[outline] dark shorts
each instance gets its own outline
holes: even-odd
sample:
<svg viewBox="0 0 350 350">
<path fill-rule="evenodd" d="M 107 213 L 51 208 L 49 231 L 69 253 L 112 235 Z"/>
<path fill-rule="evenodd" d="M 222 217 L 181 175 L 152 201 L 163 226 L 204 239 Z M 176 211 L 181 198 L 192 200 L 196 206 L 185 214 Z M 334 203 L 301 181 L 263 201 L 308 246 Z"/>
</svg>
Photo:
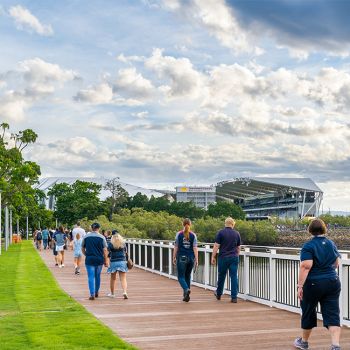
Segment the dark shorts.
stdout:
<svg viewBox="0 0 350 350">
<path fill-rule="evenodd" d="M 53 255 L 56 256 L 58 255 L 58 252 L 56 250 L 56 244 L 53 244 Z"/>
<path fill-rule="evenodd" d="M 318 280 L 305 282 L 303 290 L 303 299 L 301 303 L 302 314 L 301 325 L 302 329 L 311 329 L 317 326 L 317 309 L 318 303 L 320 303 L 323 320 L 323 325 L 327 328 L 330 326 L 340 326 L 340 319 L 339 298 L 341 289 L 341 285 L 338 277 L 335 278 Z"/>
</svg>

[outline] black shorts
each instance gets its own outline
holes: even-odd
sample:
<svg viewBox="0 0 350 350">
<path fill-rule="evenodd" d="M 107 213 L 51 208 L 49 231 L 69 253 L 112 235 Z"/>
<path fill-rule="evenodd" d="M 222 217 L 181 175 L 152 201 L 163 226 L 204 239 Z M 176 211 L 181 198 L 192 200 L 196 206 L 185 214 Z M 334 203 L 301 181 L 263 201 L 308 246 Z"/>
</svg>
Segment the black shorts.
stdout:
<svg viewBox="0 0 350 350">
<path fill-rule="evenodd" d="M 317 309 L 318 303 L 320 303 L 323 320 L 323 325 L 327 328 L 330 326 L 340 326 L 340 319 L 339 298 L 341 289 L 341 285 L 338 277 L 318 280 L 312 281 L 306 281 L 303 290 L 303 299 L 301 303 L 302 314 L 301 325 L 302 329 L 311 329 L 317 326 Z"/>
<path fill-rule="evenodd" d="M 53 255 L 56 256 L 58 255 L 58 252 L 56 250 L 56 244 L 53 244 Z"/>
</svg>

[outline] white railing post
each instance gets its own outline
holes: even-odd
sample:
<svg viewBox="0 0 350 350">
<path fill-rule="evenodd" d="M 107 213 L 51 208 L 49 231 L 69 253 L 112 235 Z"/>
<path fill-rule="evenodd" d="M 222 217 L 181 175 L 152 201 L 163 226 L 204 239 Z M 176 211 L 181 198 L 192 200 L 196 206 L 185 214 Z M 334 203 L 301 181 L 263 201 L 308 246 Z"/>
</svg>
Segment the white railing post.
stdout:
<svg viewBox="0 0 350 350">
<path fill-rule="evenodd" d="M 130 258 L 131 250 L 131 244 L 132 244 L 130 240 L 128 240 L 128 254 Z"/>
<path fill-rule="evenodd" d="M 171 274 L 172 276 L 172 267 L 173 269 L 172 263 L 172 259 L 173 247 L 173 243 L 170 242 L 169 245 L 168 249 L 169 251 L 168 257 L 169 271 L 169 278 L 170 276 Z"/>
<path fill-rule="evenodd" d="M 243 282 L 244 290 L 244 294 L 246 298 L 249 294 L 250 289 L 249 282 L 249 257 L 247 253 L 251 252 L 250 251 L 250 248 L 246 247 L 244 249 L 244 271 L 243 275 L 244 283 Z"/>
<path fill-rule="evenodd" d="M 139 260 L 138 258 L 139 262 L 139 266 L 142 266 L 142 259 L 141 252 L 142 254 L 141 248 L 142 242 L 140 239 L 138 242 Z"/>
<path fill-rule="evenodd" d="M 136 240 L 133 240 L 133 259 L 135 263 L 136 264 L 137 264 L 135 252 L 136 252 Z"/>
<path fill-rule="evenodd" d="M 270 250 L 269 265 L 269 288 L 270 294 L 269 292 L 270 298 L 270 306 L 272 307 L 276 299 L 276 282 L 275 284 L 276 278 L 276 263 L 274 257 L 273 259 L 273 255 L 277 254 L 275 249 L 271 249 L 273 250 Z"/>
<path fill-rule="evenodd" d="M 145 241 L 144 249 L 145 257 L 145 266 L 147 269 L 148 265 L 148 260 L 147 251 L 148 245 L 148 241 Z"/>
<path fill-rule="evenodd" d="M 339 304 L 340 310 L 340 320 L 341 326 L 343 325 L 344 321 L 344 315 L 343 308 L 345 304 L 344 299 L 344 297 L 348 297 L 348 294 L 344 294 L 343 288 L 341 288 L 340 296 L 339 301 L 340 299 L 340 306 Z M 339 279 L 342 285 L 343 285 L 343 269 L 344 271 L 343 264 L 343 260 L 347 260 L 348 258 L 348 254 L 341 254 L 341 260 L 338 268 L 339 274 Z"/>
<path fill-rule="evenodd" d="M 160 267 L 159 271 L 162 272 L 163 272 L 163 249 L 162 245 L 163 247 L 163 242 L 160 242 Z"/>
<path fill-rule="evenodd" d="M 151 267 L 153 271 L 155 268 L 155 255 L 154 251 L 155 249 L 154 244 L 155 246 L 155 241 L 150 242 L 152 243 L 151 249 L 152 263 Z"/>
<path fill-rule="evenodd" d="M 210 247 L 209 245 L 205 245 L 204 260 L 204 281 L 205 289 L 209 284 L 209 278 L 210 260 Z"/>
</svg>

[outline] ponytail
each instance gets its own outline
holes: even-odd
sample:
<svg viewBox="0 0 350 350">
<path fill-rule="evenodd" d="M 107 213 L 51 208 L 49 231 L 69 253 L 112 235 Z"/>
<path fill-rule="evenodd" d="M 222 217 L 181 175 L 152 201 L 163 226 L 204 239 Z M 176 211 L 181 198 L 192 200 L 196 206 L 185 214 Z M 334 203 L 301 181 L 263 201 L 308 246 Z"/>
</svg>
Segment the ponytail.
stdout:
<svg viewBox="0 0 350 350">
<path fill-rule="evenodd" d="M 190 234 L 190 232 L 191 220 L 187 218 L 183 221 L 184 230 L 183 232 L 186 240 L 189 240 Z"/>
</svg>

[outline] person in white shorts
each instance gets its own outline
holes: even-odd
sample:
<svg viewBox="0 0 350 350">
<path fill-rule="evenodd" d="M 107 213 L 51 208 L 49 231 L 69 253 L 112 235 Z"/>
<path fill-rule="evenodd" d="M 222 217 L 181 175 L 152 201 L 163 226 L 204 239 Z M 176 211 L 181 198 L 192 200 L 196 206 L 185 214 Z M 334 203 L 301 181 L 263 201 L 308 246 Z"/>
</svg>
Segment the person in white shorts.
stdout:
<svg viewBox="0 0 350 350">
<path fill-rule="evenodd" d="M 64 266 L 64 248 L 67 238 L 66 234 L 64 233 L 64 229 L 61 225 L 56 233 L 55 233 L 53 238 L 55 242 L 56 246 L 56 250 L 58 254 L 58 260 L 59 268 L 65 267 Z"/>
</svg>

